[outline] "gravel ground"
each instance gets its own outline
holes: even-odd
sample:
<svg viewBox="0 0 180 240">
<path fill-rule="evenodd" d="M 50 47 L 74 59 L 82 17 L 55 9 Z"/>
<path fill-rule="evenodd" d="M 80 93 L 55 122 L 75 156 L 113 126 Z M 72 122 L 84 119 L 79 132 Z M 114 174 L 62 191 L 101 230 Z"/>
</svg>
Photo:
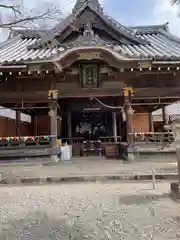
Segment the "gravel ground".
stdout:
<svg viewBox="0 0 180 240">
<path fill-rule="evenodd" d="M 147 182 L 141 183 L 121 183 L 114 182 L 105 184 L 99 183 L 65 184 L 60 185 L 13 187 L 0 187 L 0 239 L 3 240 L 30 240 L 34 239 L 41 240 L 59 239 L 64 240 L 70 239 L 73 240 L 99 239 L 103 240 L 107 239 L 120 240 L 152 240 L 180 239 L 180 211 L 179 204 L 169 199 L 168 193 L 169 189 L 169 183 L 157 183 L 157 190 L 152 190 L 152 184 Z"/>
</svg>

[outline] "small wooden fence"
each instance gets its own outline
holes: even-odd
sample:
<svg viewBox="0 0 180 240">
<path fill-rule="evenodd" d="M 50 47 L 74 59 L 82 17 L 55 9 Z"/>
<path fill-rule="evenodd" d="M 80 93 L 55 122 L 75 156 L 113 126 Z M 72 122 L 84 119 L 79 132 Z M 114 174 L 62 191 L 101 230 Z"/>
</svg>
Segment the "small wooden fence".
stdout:
<svg viewBox="0 0 180 240">
<path fill-rule="evenodd" d="M 135 145 L 146 144 L 151 144 L 158 145 L 163 147 L 170 145 L 174 140 L 174 138 L 172 132 L 149 132 L 145 133 L 133 133 L 129 135 L 133 136 L 133 141 Z"/>
<path fill-rule="evenodd" d="M 3 149 L 12 149 L 28 148 L 28 147 L 32 148 L 49 147 L 51 146 L 52 141 L 52 137 L 50 136 L 23 136 L 21 137 L 0 137 L 0 150 Z"/>
</svg>

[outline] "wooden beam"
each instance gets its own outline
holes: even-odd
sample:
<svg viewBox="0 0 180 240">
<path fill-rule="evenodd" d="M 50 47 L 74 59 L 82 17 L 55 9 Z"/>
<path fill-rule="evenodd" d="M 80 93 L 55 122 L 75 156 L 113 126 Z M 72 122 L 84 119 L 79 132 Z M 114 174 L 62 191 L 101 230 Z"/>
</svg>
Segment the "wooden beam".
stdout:
<svg viewBox="0 0 180 240">
<path fill-rule="evenodd" d="M 173 104 L 170 102 L 165 102 L 159 103 L 155 102 L 147 103 L 149 102 L 145 103 L 138 102 L 140 103 L 133 103 L 130 105 L 137 106 L 152 106 L 150 105 L 154 106 L 157 105 L 161 106 Z"/>
<path fill-rule="evenodd" d="M 132 96 L 133 100 L 144 100 L 144 99 L 148 100 L 152 100 L 152 99 L 156 100 L 159 99 L 157 100 L 166 99 L 173 99 L 171 100 L 175 99 L 173 100 L 180 99 L 180 96 L 160 96 L 154 97 L 156 96 L 151 97 L 151 95 L 149 98 L 149 96 L 145 98 L 143 97 L 139 97 L 133 96 L 133 98 Z"/>
</svg>

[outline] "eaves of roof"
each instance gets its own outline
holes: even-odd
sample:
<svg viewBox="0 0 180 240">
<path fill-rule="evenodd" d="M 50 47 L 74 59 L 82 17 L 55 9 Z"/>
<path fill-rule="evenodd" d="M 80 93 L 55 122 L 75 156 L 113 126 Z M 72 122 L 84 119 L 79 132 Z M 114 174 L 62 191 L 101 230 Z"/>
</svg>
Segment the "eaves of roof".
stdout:
<svg viewBox="0 0 180 240">
<path fill-rule="evenodd" d="M 171 64 L 171 61 L 180 61 L 180 41 L 178 42 L 174 41 L 165 35 L 161 33 L 150 33 L 146 34 L 142 34 L 142 37 L 150 43 L 145 45 L 143 44 L 130 44 L 132 45 L 124 44 L 114 45 L 113 51 L 115 51 L 122 56 L 126 57 L 130 59 L 147 59 L 151 58 L 156 60 L 167 61 Z M 57 54 L 60 54 L 65 51 L 62 46 L 58 47 L 50 48 L 46 47 L 28 50 L 28 46 L 32 46 L 36 42 L 36 38 L 30 38 L 32 37 L 24 38 L 20 35 L 16 37 L 5 42 L 0 45 L 0 64 L 15 64 L 30 61 L 34 62 L 35 61 L 43 61 L 51 58 Z"/>
<path fill-rule="evenodd" d="M 168 105 L 166 108 L 166 112 L 168 116 L 176 115 L 180 115 L 180 103 L 173 103 L 175 104 Z M 157 110 L 152 113 L 153 116 L 162 116 L 162 110 L 161 108 Z"/>
<path fill-rule="evenodd" d="M 128 26 L 129 29 L 133 29 L 136 33 L 137 34 L 142 34 L 155 33 L 161 31 L 159 30 L 163 30 L 167 32 L 168 30 L 168 22 L 165 22 L 167 23 L 156 25 L 148 25 L 132 26 Z"/>
<path fill-rule="evenodd" d="M 42 39 L 37 41 L 37 46 L 40 46 L 46 42 L 51 40 L 62 32 L 67 27 L 75 21 L 78 16 L 87 8 L 88 8 L 92 11 L 99 17 L 109 26 L 111 27 L 120 34 L 125 37 L 129 39 L 133 42 L 137 44 L 147 44 L 148 42 L 139 36 L 136 35 L 134 30 L 126 27 L 121 24 L 109 16 L 104 14 L 104 13 L 99 12 L 90 5 L 86 3 L 84 3 L 84 4 L 76 13 L 72 13 L 58 24 L 51 30 L 48 31 L 40 37 Z M 36 48 L 36 46 L 35 45 L 31 46 Z"/>
</svg>

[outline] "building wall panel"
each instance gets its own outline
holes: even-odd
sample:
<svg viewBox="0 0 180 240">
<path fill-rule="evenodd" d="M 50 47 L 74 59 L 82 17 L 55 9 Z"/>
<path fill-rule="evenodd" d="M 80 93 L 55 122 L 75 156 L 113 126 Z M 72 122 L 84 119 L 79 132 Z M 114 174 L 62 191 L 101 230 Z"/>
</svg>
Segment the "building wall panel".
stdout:
<svg viewBox="0 0 180 240">
<path fill-rule="evenodd" d="M 10 119 L 5 117 L 0 117 L 0 135 L 1 137 L 16 136 L 16 123 L 14 119 Z M 21 136 L 25 136 L 32 135 L 32 130 L 31 123 L 23 122 L 21 122 L 20 125 L 20 130 Z"/>
<path fill-rule="evenodd" d="M 139 132 L 149 132 L 149 120 L 148 113 L 137 113 L 133 114 L 132 120 L 133 122 L 133 131 L 138 133 Z"/>
</svg>

